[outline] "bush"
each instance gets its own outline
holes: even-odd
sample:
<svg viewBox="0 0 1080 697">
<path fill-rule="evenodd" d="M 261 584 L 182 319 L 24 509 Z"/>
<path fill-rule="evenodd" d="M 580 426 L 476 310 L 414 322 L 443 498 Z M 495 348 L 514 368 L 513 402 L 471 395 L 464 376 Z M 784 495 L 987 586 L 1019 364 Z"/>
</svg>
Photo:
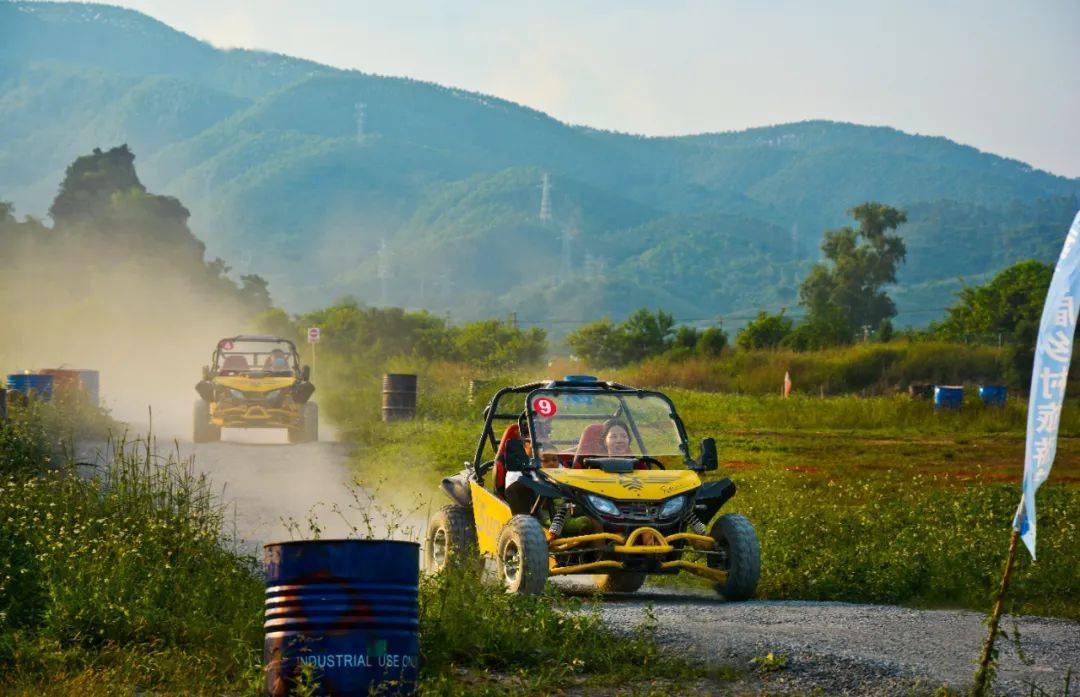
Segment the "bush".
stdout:
<svg viewBox="0 0 1080 697">
<path fill-rule="evenodd" d="M 122 650 L 128 679 L 143 685 L 177 685 L 194 692 L 210 685 L 247 689 L 258 680 L 262 583 L 253 560 L 223 546 L 223 516 L 205 480 L 193 476 L 181 462 L 158 459 L 147 442 L 120 442 L 111 444 L 117 455 L 95 478 L 85 479 L 61 469 L 30 476 L 10 474 L 0 482 L 0 657 L 0 672 L 26 683 L 58 683 L 83 669 L 117 669 L 112 654 Z"/>
<path fill-rule="evenodd" d="M 792 332 L 792 320 L 783 316 L 784 312 L 774 315 L 761 311 L 757 317 L 746 325 L 738 334 L 736 340 L 739 347 L 746 350 L 774 348 L 780 346 L 781 342 Z"/>
</svg>

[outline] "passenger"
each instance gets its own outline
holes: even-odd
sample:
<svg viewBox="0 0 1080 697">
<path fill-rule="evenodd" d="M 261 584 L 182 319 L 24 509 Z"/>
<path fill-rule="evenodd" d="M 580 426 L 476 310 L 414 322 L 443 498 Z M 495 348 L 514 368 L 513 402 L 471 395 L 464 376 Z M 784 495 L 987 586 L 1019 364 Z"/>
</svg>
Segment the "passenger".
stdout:
<svg viewBox="0 0 1080 697">
<path fill-rule="evenodd" d="M 285 352 L 280 349 L 274 349 L 264 364 L 264 369 L 270 372 L 279 373 L 290 372 L 290 366 Z"/>
<path fill-rule="evenodd" d="M 630 437 L 628 427 L 621 421 L 617 419 L 611 419 L 604 423 L 601 438 L 607 451 L 607 455 L 611 457 L 625 457 L 633 455 L 630 446 Z"/>
</svg>

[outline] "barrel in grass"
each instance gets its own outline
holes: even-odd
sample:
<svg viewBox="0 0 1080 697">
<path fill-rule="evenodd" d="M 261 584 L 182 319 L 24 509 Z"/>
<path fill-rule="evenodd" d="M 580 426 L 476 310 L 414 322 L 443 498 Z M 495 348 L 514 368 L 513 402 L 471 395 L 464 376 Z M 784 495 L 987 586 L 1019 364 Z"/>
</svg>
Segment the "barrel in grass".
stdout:
<svg viewBox="0 0 1080 697">
<path fill-rule="evenodd" d="M 979 396 L 984 405 L 990 406 L 1003 407 L 1006 403 L 1008 390 L 1005 385 L 981 385 L 978 390 Z"/>
<path fill-rule="evenodd" d="M 26 398 L 36 398 L 50 401 L 53 393 L 53 376 L 27 373 L 18 373 L 8 375 L 7 382 L 9 390 L 20 394 Z"/>
<path fill-rule="evenodd" d="M 934 387 L 934 406 L 935 410 L 959 410 L 962 406 L 963 402 L 964 390 L 963 386 L 949 386 L 939 385 Z"/>
<path fill-rule="evenodd" d="M 410 374 L 385 374 L 383 378 L 382 401 L 382 419 L 387 422 L 413 419 L 416 413 L 417 393 L 417 376 Z"/>
<path fill-rule="evenodd" d="M 40 369 L 37 374 L 51 376 L 53 380 L 52 389 L 52 396 L 61 400 L 70 400 L 75 398 L 82 390 L 81 379 L 78 371 L 66 369 Z"/>
<path fill-rule="evenodd" d="M 293 694 L 317 685 L 314 693 L 339 697 L 375 694 L 411 694 L 415 692 L 419 666 L 418 613 L 419 544 L 409 542 L 374 540 L 326 540 L 275 543 L 265 546 L 266 580 L 264 662 L 267 694 L 276 697 Z"/>
</svg>

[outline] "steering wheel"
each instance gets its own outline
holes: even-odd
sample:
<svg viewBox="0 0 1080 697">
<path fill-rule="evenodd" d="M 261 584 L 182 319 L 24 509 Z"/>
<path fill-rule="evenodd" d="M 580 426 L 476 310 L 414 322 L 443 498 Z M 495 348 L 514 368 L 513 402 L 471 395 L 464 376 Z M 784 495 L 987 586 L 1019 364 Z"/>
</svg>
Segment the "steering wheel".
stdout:
<svg viewBox="0 0 1080 697">
<path fill-rule="evenodd" d="M 662 470 L 666 470 L 665 465 L 657 459 L 653 457 L 645 455 L 638 458 L 638 462 L 639 461 L 649 465 L 654 465 L 658 468 Z"/>
</svg>

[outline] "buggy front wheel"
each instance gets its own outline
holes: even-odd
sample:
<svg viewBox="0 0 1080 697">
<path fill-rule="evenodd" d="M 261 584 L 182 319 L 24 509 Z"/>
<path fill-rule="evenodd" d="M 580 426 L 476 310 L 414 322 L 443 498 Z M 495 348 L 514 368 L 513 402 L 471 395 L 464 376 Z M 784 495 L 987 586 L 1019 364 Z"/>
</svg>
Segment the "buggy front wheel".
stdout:
<svg viewBox="0 0 1080 697">
<path fill-rule="evenodd" d="M 745 600 L 754 596 L 760 573 L 760 545 L 752 524 L 744 515 L 731 513 L 721 516 L 712 526 L 710 533 L 716 544 L 717 555 L 710 555 L 709 566 L 727 571 L 727 581 L 715 585 L 715 590 L 728 600 L 733 601 Z"/>
<path fill-rule="evenodd" d="M 535 518 L 529 515 L 515 515 L 504 527 L 498 539 L 496 560 L 499 574 L 510 594 L 534 595 L 542 592 L 547 581 L 549 553 L 547 541 L 543 529 Z"/>
<path fill-rule="evenodd" d="M 460 505 L 447 505 L 432 515 L 429 521 L 425 542 L 425 566 L 428 571 L 439 572 L 451 565 L 478 559 L 477 550 L 477 542 L 472 510 Z"/>
<path fill-rule="evenodd" d="M 193 417 L 193 443 L 199 443 L 218 442 L 221 438 L 221 428 L 211 423 L 210 416 L 210 404 L 201 399 L 195 402 Z"/>
</svg>

